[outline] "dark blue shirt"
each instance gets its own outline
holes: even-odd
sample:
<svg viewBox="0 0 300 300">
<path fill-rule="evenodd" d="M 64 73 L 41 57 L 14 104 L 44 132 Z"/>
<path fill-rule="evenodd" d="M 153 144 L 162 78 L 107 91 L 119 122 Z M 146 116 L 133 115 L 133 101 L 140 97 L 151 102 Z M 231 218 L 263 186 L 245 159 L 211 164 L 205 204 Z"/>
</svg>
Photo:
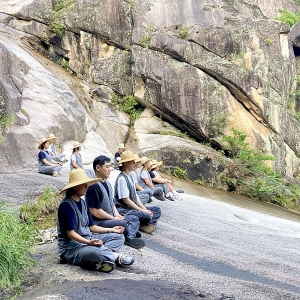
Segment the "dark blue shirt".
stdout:
<svg viewBox="0 0 300 300">
<path fill-rule="evenodd" d="M 76 222 L 75 213 L 69 203 L 65 202 L 64 202 L 60 204 L 58 211 L 58 215 L 59 225 L 61 230 L 62 236 L 67 236 L 67 235 L 66 231 L 76 230 Z M 89 219 L 89 227 L 94 225 L 91 214 L 90 215 L 89 208 L 87 211 Z M 76 204 L 80 212 L 82 212 L 82 207 L 81 202 L 74 201 Z"/>
</svg>

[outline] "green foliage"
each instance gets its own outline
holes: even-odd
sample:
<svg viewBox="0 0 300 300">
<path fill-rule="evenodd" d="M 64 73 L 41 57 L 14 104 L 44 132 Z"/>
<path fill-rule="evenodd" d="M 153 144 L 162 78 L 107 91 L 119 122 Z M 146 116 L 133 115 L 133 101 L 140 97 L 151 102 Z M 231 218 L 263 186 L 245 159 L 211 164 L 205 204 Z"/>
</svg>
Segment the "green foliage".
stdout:
<svg viewBox="0 0 300 300">
<path fill-rule="evenodd" d="M 133 95 L 127 95 L 123 97 L 119 96 L 116 94 L 114 94 L 113 97 L 112 101 L 114 105 L 116 105 L 119 109 L 121 111 L 130 115 L 130 117 L 131 123 L 132 123 L 139 118 L 143 110 L 141 106 L 138 101 L 137 101 Z"/>
<path fill-rule="evenodd" d="M 59 17 L 64 10 L 67 9 L 73 9 L 75 6 L 75 0 L 64 0 L 60 2 L 55 5 L 54 9 L 55 13 L 55 17 Z"/>
<path fill-rule="evenodd" d="M 299 22 L 300 20 L 300 12 L 299 12 L 295 14 L 287 10 L 279 10 L 280 14 L 280 16 L 276 18 L 275 19 L 280 21 L 286 24 L 291 27 L 295 24 Z"/>
<path fill-rule="evenodd" d="M 40 228 L 44 229 L 55 226 L 55 222 L 54 221 L 58 207 L 61 201 L 60 197 L 58 196 L 56 191 L 49 187 L 47 187 L 36 200 L 34 204 L 30 204 L 29 201 L 21 206 L 20 213 L 21 218 L 25 221 L 30 224 L 34 224 Z"/>
<path fill-rule="evenodd" d="M 19 219 L 6 203 L 2 202 L 0 205 L 0 275 L 0 288 L 12 288 L 19 285 L 22 280 L 21 270 L 27 271 L 34 264 L 28 252 L 30 248 L 34 243 L 34 238 L 32 234 L 32 228 Z"/>
<path fill-rule="evenodd" d="M 191 162 L 190 158 L 185 158 L 183 161 L 183 163 L 191 163 Z"/>
<path fill-rule="evenodd" d="M 227 122 L 227 115 L 222 115 L 222 114 L 210 118 L 209 121 L 209 125 L 213 135 L 215 135 L 221 133 L 224 128 L 226 128 Z"/>
<path fill-rule="evenodd" d="M 188 29 L 184 27 L 180 27 L 182 28 L 179 28 L 177 32 L 177 36 L 182 39 L 187 39 L 188 37 Z"/>
<path fill-rule="evenodd" d="M 226 142 L 224 149 L 232 159 L 232 163 L 228 165 L 226 171 L 221 174 L 220 179 L 227 184 L 230 190 L 235 190 L 237 189 L 244 194 L 254 199 L 262 201 L 275 203 L 284 207 L 292 207 L 297 200 L 296 187 L 287 184 L 282 176 L 274 171 L 264 163 L 267 161 L 274 160 L 274 157 L 265 155 L 260 151 L 250 149 L 249 145 L 246 141 L 246 133 L 233 129 L 232 130 L 233 135 L 229 136 L 224 136 L 222 140 Z"/>
<path fill-rule="evenodd" d="M 12 126 L 13 124 L 14 126 L 15 120 L 15 115 L 9 115 L 11 116 L 3 115 L 4 116 L 0 117 L 0 127 L 3 127 L 8 128 Z"/>
<path fill-rule="evenodd" d="M 57 63 L 65 69 L 69 69 L 69 62 L 64 58 L 60 57 L 57 61 Z"/>
<path fill-rule="evenodd" d="M 271 39 L 265 39 L 264 42 L 266 44 L 271 45 L 275 42 Z"/>
<path fill-rule="evenodd" d="M 300 122 L 300 112 L 299 112 L 295 114 L 296 119 Z"/>
<path fill-rule="evenodd" d="M 139 44 L 144 47 L 147 48 L 148 48 L 151 40 L 152 36 L 151 34 L 146 34 L 144 37 L 139 40 Z"/>
<path fill-rule="evenodd" d="M 187 173 L 187 171 L 186 170 L 179 167 L 180 166 L 174 166 L 176 167 L 172 170 L 171 174 L 176 177 L 179 178 L 186 180 L 188 180 Z"/>
<path fill-rule="evenodd" d="M 50 26 L 50 31 L 56 36 L 61 36 L 66 32 L 66 28 L 67 29 L 65 24 L 57 23 L 52 23 Z"/>
</svg>

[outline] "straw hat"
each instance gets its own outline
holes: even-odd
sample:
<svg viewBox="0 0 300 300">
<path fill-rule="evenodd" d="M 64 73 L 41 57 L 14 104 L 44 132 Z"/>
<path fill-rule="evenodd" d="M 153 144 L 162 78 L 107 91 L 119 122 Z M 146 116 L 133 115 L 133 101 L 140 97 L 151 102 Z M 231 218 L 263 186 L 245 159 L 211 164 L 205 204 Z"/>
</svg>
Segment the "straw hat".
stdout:
<svg viewBox="0 0 300 300">
<path fill-rule="evenodd" d="M 53 134 L 51 134 L 53 133 L 49 134 L 48 139 L 55 139 L 59 137 L 57 137 Z"/>
<path fill-rule="evenodd" d="M 119 165 L 125 162 L 131 161 L 133 160 L 134 162 L 136 158 L 134 154 L 130 151 L 124 151 L 121 156 L 121 160 L 118 162 L 118 166 Z"/>
<path fill-rule="evenodd" d="M 135 163 L 140 162 L 141 162 L 141 158 L 136 154 L 134 154 L 135 160 L 134 158 Z"/>
<path fill-rule="evenodd" d="M 156 168 L 157 166 L 161 166 L 163 163 L 163 161 L 158 162 L 156 159 L 152 159 L 154 160 L 151 160 L 150 164 L 151 168 Z"/>
<path fill-rule="evenodd" d="M 38 147 L 38 149 L 42 149 L 42 144 L 43 144 L 51 139 L 52 138 L 42 138 L 42 139 L 39 144 Z"/>
<path fill-rule="evenodd" d="M 90 179 L 84 170 L 80 168 L 76 169 L 71 170 L 69 177 L 69 183 L 62 189 L 60 193 L 72 187 L 74 187 L 83 184 L 87 184 L 88 186 L 92 185 L 97 182 L 101 180 L 101 178 Z"/>
<path fill-rule="evenodd" d="M 145 156 L 141 158 L 141 162 L 143 166 L 146 162 L 147 162 L 151 160 L 152 159 L 145 157 L 147 156 Z"/>
<path fill-rule="evenodd" d="M 118 147 L 120 149 L 125 149 L 125 147 L 124 143 L 120 143 Z"/>
<path fill-rule="evenodd" d="M 74 141 L 73 145 L 73 149 L 79 147 L 83 146 L 80 144 L 82 143 L 77 142 L 79 141 Z"/>
</svg>

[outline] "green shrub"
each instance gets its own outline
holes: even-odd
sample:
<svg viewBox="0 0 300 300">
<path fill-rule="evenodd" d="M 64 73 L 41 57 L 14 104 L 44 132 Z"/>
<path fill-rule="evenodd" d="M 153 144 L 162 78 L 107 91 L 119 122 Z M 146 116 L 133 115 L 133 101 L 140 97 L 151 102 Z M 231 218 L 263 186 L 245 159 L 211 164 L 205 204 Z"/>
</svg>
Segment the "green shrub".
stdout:
<svg viewBox="0 0 300 300">
<path fill-rule="evenodd" d="M 139 44 L 144 47 L 147 48 L 148 48 L 151 40 L 152 36 L 151 34 L 146 34 L 144 37 L 139 40 Z"/>
<path fill-rule="evenodd" d="M 276 159 L 272 156 L 268 156 L 257 150 L 253 150 L 249 148 L 249 144 L 245 141 L 246 137 L 246 133 L 233 129 L 232 130 L 233 135 L 229 136 L 224 136 L 222 140 L 226 142 L 224 149 L 232 159 L 232 163 L 228 165 L 225 171 L 221 174 L 220 179 L 227 184 L 231 191 L 237 190 L 242 193 L 254 199 L 262 201 L 275 203 L 284 207 L 293 207 L 297 200 L 296 186 L 289 185 L 285 180 L 282 175 L 273 171 L 270 167 L 265 164 L 265 161 L 270 161 Z"/>
<path fill-rule="evenodd" d="M 280 21 L 286 24 L 291 27 L 295 24 L 299 22 L 300 20 L 300 12 L 299 12 L 295 14 L 287 10 L 279 10 L 280 14 L 280 16 L 276 18 L 275 19 Z"/>
<path fill-rule="evenodd" d="M 56 36 L 61 36 L 66 32 L 66 28 L 67 29 L 65 24 L 58 23 L 54 23 L 50 25 L 50 31 Z"/>
<path fill-rule="evenodd" d="M 28 271 L 33 264 L 33 261 L 30 256 L 29 252 L 30 248 L 34 243 L 34 237 L 32 234 L 32 228 L 19 219 L 6 203 L 1 202 L 0 205 L 0 275 L 0 288 L 12 288 L 19 285 L 22 280 L 22 276 L 20 272 L 22 270 Z"/>
<path fill-rule="evenodd" d="M 177 36 L 181 39 L 187 39 L 188 35 L 188 29 L 183 27 L 181 28 L 179 28 L 177 32 Z"/>
<path fill-rule="evenodd" d="M 171 174 L 176 177 L 182 179 L 186 180 L 188 179 L 187 175 L 187 171 L 186 170 L 179 167 L 180 166 L 174 166 L 176 167 L 172 170 Z"/>
<path fill-rule="evenodd" d="M 34 204 L 30 204 L 29 201 L 21 206 L 20 213 L 21 218 L 25 221 L 30 224 L 34 224 L 40 228 L 38 229 L 46 229 L 55 226 L 55 222 L 56 214 L 58 207 L 62 199 L 58 196 L 56 191 L 50 187 L 47 187 L 36 200 Z"/>
<path fill-rule="evenodd" d="M 116 105 L 119 109 L 121 111 L 130 115 L 130 119 L 132 123 L 139 118 L 143 110 L 141 106 L 138 101 L 137 101 L 133 95 L 127 95 L 123 97 L 119 96 L 116 94 L 114 94 L 113 97 L 112 101 L 114 105 Z"/>
<path fill-rule="evenodd" d="M 68 70 L 69 68 L 69 62 L 64 58 L 60 57 L 57 61 L 58 64 L 63 67 L 63 68 Z"/>
</svg>

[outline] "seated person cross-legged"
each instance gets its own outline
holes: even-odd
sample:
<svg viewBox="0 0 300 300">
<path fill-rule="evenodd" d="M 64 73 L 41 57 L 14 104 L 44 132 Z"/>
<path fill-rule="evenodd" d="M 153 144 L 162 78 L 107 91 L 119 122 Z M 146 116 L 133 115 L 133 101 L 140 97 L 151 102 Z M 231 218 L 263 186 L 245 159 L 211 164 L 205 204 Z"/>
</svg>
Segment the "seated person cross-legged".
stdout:
<svg viewBox="0 0 300 300">
<path fill-rule="evenodd" d="M 109 178 L 111 170 L 111 163 L 110 158 L 102 155 L 95 158 L 93 162 L 93 169 L 94 169 L 96 178 L 99 178 L 99 181 L 88 188 L 85 198 L 87 202 L 95 224 L 101 226 L 110 228 L 116 226 L 120 226 L 124 227 L 125 245 L 138 249 L 139 249 L 145 246 L 145 242 L 139 238 L 142 234 L 138 233 L 140 222 L 138 217 L 134 215 L 126 215 L 124 216 L 120 215 L 115 206 L 114 201 L 114 197 L 111 185 L 107 180 Z"/>
<path fill-rule="evenodd" d="M 155 187 L 153 183 L 149 173 L 148 170 L 150 170 L 150 163 L 151 159 L 146 157 L 142 157 L 141 160 L 142 168 L 139 175 L 138 181 L 139 187 L 140 185 L 143 189 L 147 189 L 149 188 L 152 190 L 153 194 L 154 197 L 159 200 L 163 201 L 167 200 L 164 196 L 163 190 L 162 187 Z"/>
<path fill-rule="evenodd" d="M 98 226 L 93 223 L 92 217 L 87 207 L 85 200 L 81 197 L 85 195 L 88 186 L 99 181 L 101 179 L 90 179 L 87 175 L 84 170 L 79 168 L 71 171 L 69 178 L 69 183 L 62 189 L 61 193 L 66 191 L 66 196 L 59 206 L 58 211 L 57 231 L 58 233 L 58 253 L 62 262 L 80 266 L 87 269 L 94 269 L 105 272 L 110 272 L 115 268 L 115 264 L 122 266 L 128 266 L 135 262 L 133 258 L 124 254 L 118 253 L 124 242 L 124 237 L 123 235 L 124 227 L 120 226 L 116 226 L 112 228 L 106 228 Z"/>
<path fill-rule="evenodd" d="M 37 148 L 41 150 L 40 151 L 38 155 L 38 172 L 41 173 L 51 175 L 55 177 L 60 174 L 62 167 L 62 163 L 60 163 L 54 160 L 49 151 L 49 145 L 50 147 L 49 139 L 43 138 Z"/>
<path fill-rule="evenodd" d="M 172 184 L 172 180 L 167 178 L 162 177 L 159 171 L 160 167 L 161 166 L 163 162 L 162 161 L 158 162 L 158 161 L 154 159 L 155 160 L 151 160 L 150 165 L 151 171 L 149 171 L 150 176 L 154 185 L 156 186 L 160 186 L 162 187 L 167 199 L 171 201 L 178 200 L 183 200 L 181 196 L 177 193 Z"/>
<path fill-rule="evenodd" d="M 115 199 L 116 207 L 119 213 L 124 216 L 133 215 L 138 217 L 140 222 L 140 230 L 149 234 L 154 233 L 156 224 L 161 215 L 161 209 L 157 206 L 149 206 L 145 207 L 141 202 L 136 192 L 133 181 L 129 174 L 134 168 L 135 162 L 135 158 L 134 154 L 130 151 L 124 151 L 119 162 L 121 172 L 118 176 L 116 180 L 115 187 Z"/>
</svg>

